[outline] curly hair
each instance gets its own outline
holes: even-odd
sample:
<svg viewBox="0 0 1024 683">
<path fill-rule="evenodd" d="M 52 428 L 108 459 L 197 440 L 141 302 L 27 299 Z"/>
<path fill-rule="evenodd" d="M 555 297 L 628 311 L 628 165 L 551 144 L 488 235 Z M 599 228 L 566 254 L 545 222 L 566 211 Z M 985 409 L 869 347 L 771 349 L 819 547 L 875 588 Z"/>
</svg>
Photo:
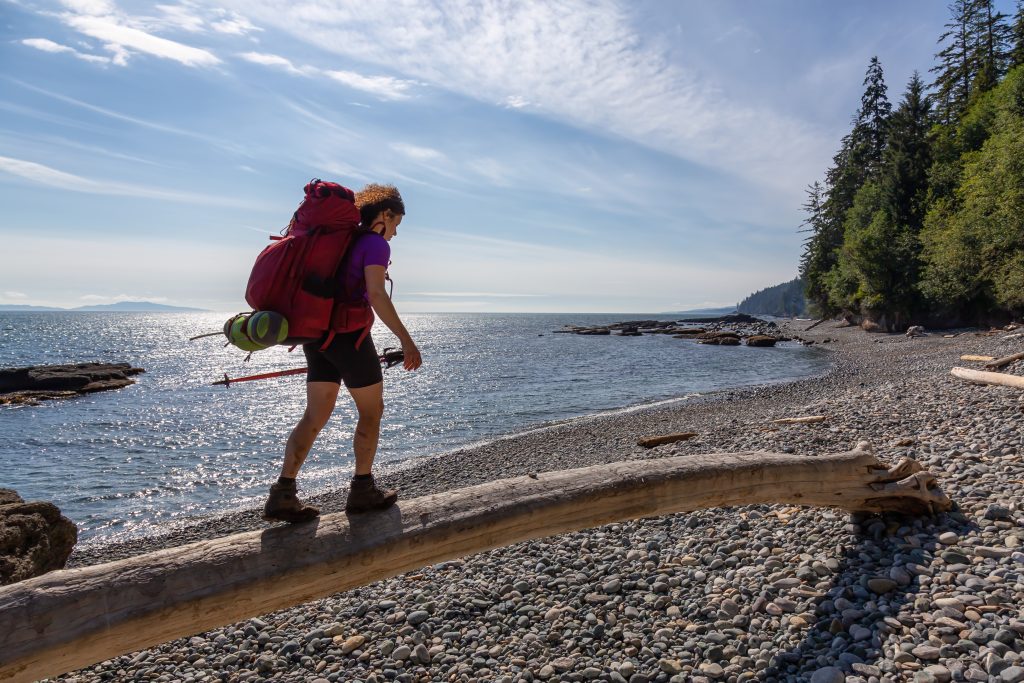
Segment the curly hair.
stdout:
<svg viewBox="0 0 1024 683">
<path fill-rule="evenodd" d="M 355 194 L 355 205 L 359 210 L 362 225 L 369 227 L 372 222 L 382 211 L 389 210 L 396 214 L 405 215 L 405 205 L 398 190 L 394 185 L 370 183 Z"/>
</svg>

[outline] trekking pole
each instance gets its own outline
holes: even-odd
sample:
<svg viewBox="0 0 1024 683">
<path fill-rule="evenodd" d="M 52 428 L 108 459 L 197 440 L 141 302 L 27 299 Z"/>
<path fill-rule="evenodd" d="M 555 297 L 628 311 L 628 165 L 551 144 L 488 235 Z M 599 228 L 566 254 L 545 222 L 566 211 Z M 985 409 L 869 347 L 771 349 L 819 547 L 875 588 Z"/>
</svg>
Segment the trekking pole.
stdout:
<svg viewBox="0 0 1024 683">
<path fill-rule="evenodd" d="M 226 373 L 223 379 L 211 383 L 211 385 L 222 385 L 228 387 L 233 383 L 273 378 L 300 374 L 307 372 L 308 368 L 303 367 L 280 371 L 260 374 L 236 378 L 229 378 Z M 387 369 L 404 361 L 404 354 L 400 349 L 386 348 L 379 356 L 379 360 Z"/>
<path fill-rule="evenodd" d="M 223 379 L 211 383 L 211 385 L 222 385 L 229 387 L 233 383 L 280 377 L 299 374 L 307 372 L 308 368 L 304 367 L 287 370 L 235 378 L 229 378 L 226 373 Z"/>
</svg>

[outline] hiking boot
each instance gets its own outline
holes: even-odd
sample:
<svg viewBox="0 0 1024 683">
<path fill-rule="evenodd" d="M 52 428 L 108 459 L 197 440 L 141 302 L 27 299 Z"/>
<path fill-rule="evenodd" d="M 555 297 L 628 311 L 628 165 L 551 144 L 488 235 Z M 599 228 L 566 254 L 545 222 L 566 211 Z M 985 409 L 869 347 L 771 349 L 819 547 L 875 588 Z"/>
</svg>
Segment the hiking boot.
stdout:
<svg viewBox="0 0 1024 683">
<path fill-rule="evenodd" d="M 346 506 L 346 512 L 353 513 L 360 513 L 389 508 L 397 501 L 398 493 L 395 489 L 384 489 L 378 488 L 372 476 L 365 479 L 357 479 L 353 478 Z"/>
<path fill-rule="evenodd" d="M 272 485 L 269 497 L 264 507 L 263 519 L 269 521 L 281 521 L 291 523 L 298 523 L 310 521 L 319 516 L 320 512 L 318 508 L 304 503 L 298 499 L 296 484 L 293 482 L 289 484 L 278 482 Z"/>
</svg>

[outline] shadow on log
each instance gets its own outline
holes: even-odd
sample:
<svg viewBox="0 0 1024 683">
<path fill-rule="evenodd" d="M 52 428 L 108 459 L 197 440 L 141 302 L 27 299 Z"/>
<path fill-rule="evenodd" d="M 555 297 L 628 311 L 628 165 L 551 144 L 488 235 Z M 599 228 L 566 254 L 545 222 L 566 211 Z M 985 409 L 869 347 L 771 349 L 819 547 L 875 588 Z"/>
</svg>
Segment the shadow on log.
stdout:
<svg viewBox="0 0 1024 683">
<path fill-rule="evenodd" d="M 405 501 L 387 511 L 365 515 L 330 514 L 304 525 L 282 526 L 205 541 L 96 566 L 55 572 L 0 589 L 0 679 L 30 681 L 80 668 L 119 655 L 344 591 L 431 564 L 529 540 L 620 521 L 723 506 L 774 503 L 835 507 L 853 511 L 928 514 L 951 509 L 951 502 L 937 487 L 935 478 L 910 459 L 890 469 L 877 460 L 868 444 L 862 442 L 851 452 L 816 457 L 758 452 L 699 455 L 617 463 L 508 479 Z"/>
</svg>

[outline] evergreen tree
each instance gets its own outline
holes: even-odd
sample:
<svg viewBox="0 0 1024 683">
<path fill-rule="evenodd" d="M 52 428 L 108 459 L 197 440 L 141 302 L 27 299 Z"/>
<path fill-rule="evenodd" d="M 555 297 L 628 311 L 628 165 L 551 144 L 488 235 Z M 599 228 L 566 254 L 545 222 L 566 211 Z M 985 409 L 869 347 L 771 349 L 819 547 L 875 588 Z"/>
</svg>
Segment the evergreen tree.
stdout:
<svg viewBox="0 0 1024 683">
<path fill-rule="evenodd" d="M 932 85 L 936 90 L 938 109 L 941 118 L 947 123 L 955 122 L 968 106 L 978 68 L 977 63 L 977 52 L 975 35 L 977 7 L 977 0 L 954 0 L 949 7 L 952 16 L 949 22 L 944 25 L 946 29 L 938 40 L 938 44 L 949 43 L 935 56 L 940 62 L 929 71 L 938 75 Z"/>
<path fill-rule="evenodd" d="M 931 122 L 931 107 L 919 75 L 916 71 L 909 82 L 902 101 L 890 120 L 889 131 L 882 172 L 879 183 L 882 193 L 884 209 L 888 217 L 895 225 L 904 227 L 915 234 L 920 231 L 925 213 L 928 188 L 928 171 L 932 164 L 931 148 L 928 138 Z"/>
<path fill-rule="evenodd" d="M 1010 56 L 1010 46 L 1012 38 L 1012 29 L 1006 22 L 1006 15 L 994 11 L 993 0 L 974 0 L 973 20 L 971 30 L 975 44 L 973 61 L 977 64 L 977 72 L 972 83 L 971 96 L 973 98 L 995 87 L 1006 72 Z"/>
<path fill-rule="evenodd" d="M 1016 11 L 1011 29 L 1010 29 L 1012 45 L 1008 58 L 1008 67 L 1011 69 L 1017 66 L 1024 64 L 1024 1 L 1018 0 L 1016 7 Z"/>
<path fill-rule="evenodd" d="M 839 254 L 839 264 L 828 277 L 829 298 L 838 307 L 867 314 L 892 329 L 901 329 L 920 308 L 916 286 L 920 269 L 920 243 L 918 237 L 922 226 L 931 156 L 927 137 L 930 123 L 930 106 L 920 77 L 915 73 L 897 110 L 887 121 L 888 134 L 883 154 L 882 166 L 877 176 L 868 180 L 859 190 L 844 222 L 844 242 Z"/>
<path fill-rule="evenodd" d="M 877 57 L 872 57 L 863 82 L 865 90 L 850 133 L 842 139 L 842 145 L 826 175 L 826 192 L 821 211 L 820 260 L 815 272 L 805 277 L 809 300 L 821 314 L 831 314 L 851 307 L 855 279 L 845 272 L 840 272 L 840 249 L 843 244 L 848 216 L 854 206 L 858 193 L 865 184 L 874 180 L 879 175 L 886 144 L 888 121 L 891 110 L 882 68 Z"/>
<path fill-rule="evenodd" d="M 862 165 L 866 178 L 874 177 L 880 168 L 886 143 L 888 120 L 891 113 L 891 106 L 887 97 L 887 89 L 881 64 L 875 55 L 870 61 L 863 83 L 865 89 L 861 99 L 861 104 L 853 134 L 854 142 L 857 147 L 855 153 L 856 161 Z"/>
<path fill-rule="evenodd" d="M 800 279 L 807 299 L 817 312 L 827 308 L 827 292 L 824 286 L 824 277 L 834 264 L 832 256 L 836 245 L 830 243 L 826 228 L 823 203 L 824 199 L 824 189 L 820 182 L 816 181 L 806 189 L 807 199 L 802 207 L 807 217 L 801 225 L 807 227 L 800 231 L 811 233 L 804 241 L 804 248 L 800 264 Z"/>
</svg>

